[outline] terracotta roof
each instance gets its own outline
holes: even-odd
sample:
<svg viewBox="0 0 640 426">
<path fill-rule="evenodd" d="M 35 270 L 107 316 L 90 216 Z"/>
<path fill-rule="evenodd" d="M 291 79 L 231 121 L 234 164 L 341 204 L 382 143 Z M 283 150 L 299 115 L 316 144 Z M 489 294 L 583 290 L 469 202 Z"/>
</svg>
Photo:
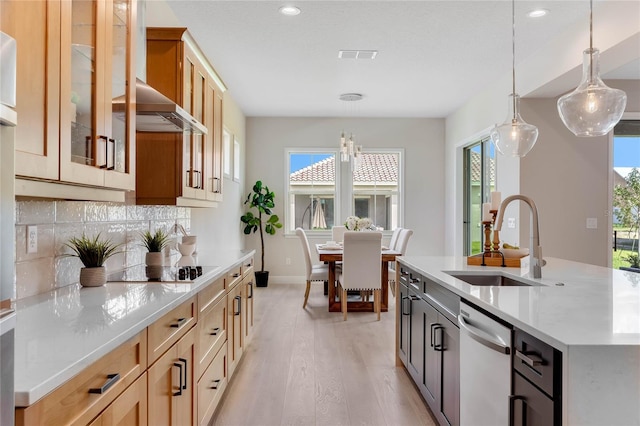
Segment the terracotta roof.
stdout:
<svg viewBox="0 0 640 426">
<path fill-rule="evenodd" d="M 471 182 L 480 182 L 482 173 L 481 168 L 481 157 L 479 152 L 471 151 Z M 489 166 L 491 170 L 491 176 L 495 177 L 495 163 L 496 163 L 494 158 L 489 158 Z"/>
<path fill-rule="evenodd" d="M 354 182 L 362 183 L 375 182 L 384 182 L 397 183 L 398 179 L 398 155 L 389 153 L 363 153 L 359 166 L 354 175 Z M 329 157 L 290 174 L 290 182 L 333 182 L 335 178 L 335 157 Z"/>
</svg>

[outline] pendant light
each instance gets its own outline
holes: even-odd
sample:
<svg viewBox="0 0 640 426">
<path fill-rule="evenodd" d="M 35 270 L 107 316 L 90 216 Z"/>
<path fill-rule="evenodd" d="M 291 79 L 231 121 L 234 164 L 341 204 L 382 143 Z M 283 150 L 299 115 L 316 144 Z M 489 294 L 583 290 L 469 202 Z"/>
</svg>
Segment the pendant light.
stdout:
<svg viewBox="0 0 640 426">
<path fill-rule="evenodd" d="M 603 136 L 610 132 L 620 120 L 625 109 L 627 97 L 624 91 L 608 87 L 601 79 L 599 73 L 599 50 L 593 47 L 593 0 L 590 0 L 590 44 L 588 49 L 583 52 L 583 73 L 581 82 L 574 91 L 560 97 L 557 103 L 559 114 L 565 126 L 577 136 L 587 137 L 594 136 Z"/>
<path fill-rule="evenodd" d="M 347 139 L 343 130 L 340 137 L 340 156 L 342 162 L 350 162 L 356 165 L 361 155 L 362 150 L 362 146 L 355 143 L 353 134 L 352 132 Z M 339 100 L 350 103 L 362 100 L 363 95 L 359 93 L 344 93 L 339 96 Z"/>
<path fill-rule="evenodd" d="M 520 115 L 520 99 L 516 92 L 515 85 L 515 0 L 512 0 L 512 92 L 509 96 L 508 109 L 508 115 L 506 121 L 500 126 L 496 125 L 490 133 L 490 137 L 499 152 L 503 155 L 518 157 L 523 157 L 530 151 L 537 141 L 538 134 L 538 130 L 536 126 L 526 123 Z"/>
</svg>

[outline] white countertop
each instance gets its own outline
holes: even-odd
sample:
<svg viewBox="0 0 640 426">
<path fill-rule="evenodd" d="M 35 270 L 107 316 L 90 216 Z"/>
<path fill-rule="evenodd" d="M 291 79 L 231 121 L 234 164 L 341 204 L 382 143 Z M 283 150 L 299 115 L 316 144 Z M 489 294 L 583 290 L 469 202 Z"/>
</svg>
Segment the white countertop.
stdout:
<svg viewBox="0 0 640 426">
<path fill-rule="evenodd" d="M 109 283 L 103 287 L 85 288 L 75 285 L 16 301 L 15 355 L 15 406 L 29 406 L 100 358 L 134 336 L 167 312 L 185 301 L 232 268 L 242 263 L 255 254 L 252 250 L 198 253 L 196 264 L 204 266 L 216 266 L 191 283 Z"/>
<path fill-rule="evenodd" d="M 561 350 L 565 351 L 569 346 L 582 345 L 629 345 L 640 346 L 640 273 L 623 271 L 554 258 L 545 258 L 547 264 L 542 269 L 542 279 L 529 278 L 528 270 L 510 267 L 468 266 L 465 257 L 404 256 L 398 260 L 467 300 Z M 524 278 L 542 285 L 536 286 L 496 287 L 474 286 L 448 275 L 445 271 L 460 271 L 484 273 L 493 273 Z M 564 283 L 563 287 L 555 284 Z"/>
</svg>

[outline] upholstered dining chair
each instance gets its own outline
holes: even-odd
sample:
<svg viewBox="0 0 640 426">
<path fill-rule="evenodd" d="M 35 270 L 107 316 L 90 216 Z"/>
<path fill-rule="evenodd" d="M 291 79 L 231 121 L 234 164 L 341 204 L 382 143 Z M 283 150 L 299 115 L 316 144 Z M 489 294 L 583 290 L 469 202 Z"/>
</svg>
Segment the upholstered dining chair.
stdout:
<svg viewBox="0 0 640 426">
<path fill-rule="evenodd" d="M 349 290 L 374 291 L 374 310 L 377 314 L 377 319 L 380 320 L 381 298 L 381 249 L 382 233 L 375 231 L 364 232 L 346 231 L 344 235 L 342 272 L 338 275 L 338 284 L 341 289 L 340 298 L 342 306 L 343 318 L 347 320 L 347 294 Z"/>
<path fill-rule="evenodd" d="M 395 247 L 390 245 L 390 249 L 397 251 L 404 255 L 406 252 L 409 240 L 413 233 L 412 229 L 402 229 L 399 233 L 396 243 Z M 396 261 L 393 262 L 389 262 L 388 267 L 389 286 L 391 291 L 391 294 L 395 295 Z"/>
<path fill-rule="evenodd" d="M 403 228 L 399 227 L 395 228 L 392 234 L 389 244 L 389 249 L 394 250 L 395 250 L 395 246 L 396 246 L 399 235 Z"/>
<path fill-rule="evenodd" d="M 333 226 L 332 229 L 332 240 L 338 242 L 342 242 L 343 240 L 343 236 L 346 230 L 346 226 Z"/>
<path fill-rule="evenodd" d="M 306 269 L 306 287 L 303 305 L 303 310 L 306 306 L 310 291 L 311 282 L 314 281 L 322 281 L 320 282 L 328 281 L 328 265 L 324 264 L 314 265 L 311 260 L 310 248 L 306 234 L 302 228 L 296 228 L 296 234 L 299 238 L 302 246 Z"/>
</svg>

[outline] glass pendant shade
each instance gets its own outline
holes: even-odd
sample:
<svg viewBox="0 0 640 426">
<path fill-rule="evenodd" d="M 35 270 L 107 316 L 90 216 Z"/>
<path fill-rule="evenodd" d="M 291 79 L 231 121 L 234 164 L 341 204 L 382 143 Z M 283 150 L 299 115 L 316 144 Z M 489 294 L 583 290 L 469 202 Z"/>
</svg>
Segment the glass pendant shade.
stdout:
<svg viewBox="0 0 640 426">
<path fill-rule="evenodd" d="M 577 136 L 589 137 L 605 135 L 611 131 L 621 118 L 626 106 L 627 97 L 624 91 L 606 86 L 599 76 L 599 49 L 591 48 L 584 51 L 583 58 L 583 73 L 581 82 L 575 90 L 559 98 L 557 104 L 560 117 L 567 128 Z"/>
<path fill-rule="evenodd" d="M 499 126 L 497 125 L 493 128 L 490 134 L 491 139 L 500 153 L 505 156 L 522 157 L 526 155 L 533 147 L 537 141 L 538 133 L 537 127 L 524 121 L 519 113 L 520 99 L 517 94 L 509 94 L 509 113 L 505 122 Z"/>
</svg>

